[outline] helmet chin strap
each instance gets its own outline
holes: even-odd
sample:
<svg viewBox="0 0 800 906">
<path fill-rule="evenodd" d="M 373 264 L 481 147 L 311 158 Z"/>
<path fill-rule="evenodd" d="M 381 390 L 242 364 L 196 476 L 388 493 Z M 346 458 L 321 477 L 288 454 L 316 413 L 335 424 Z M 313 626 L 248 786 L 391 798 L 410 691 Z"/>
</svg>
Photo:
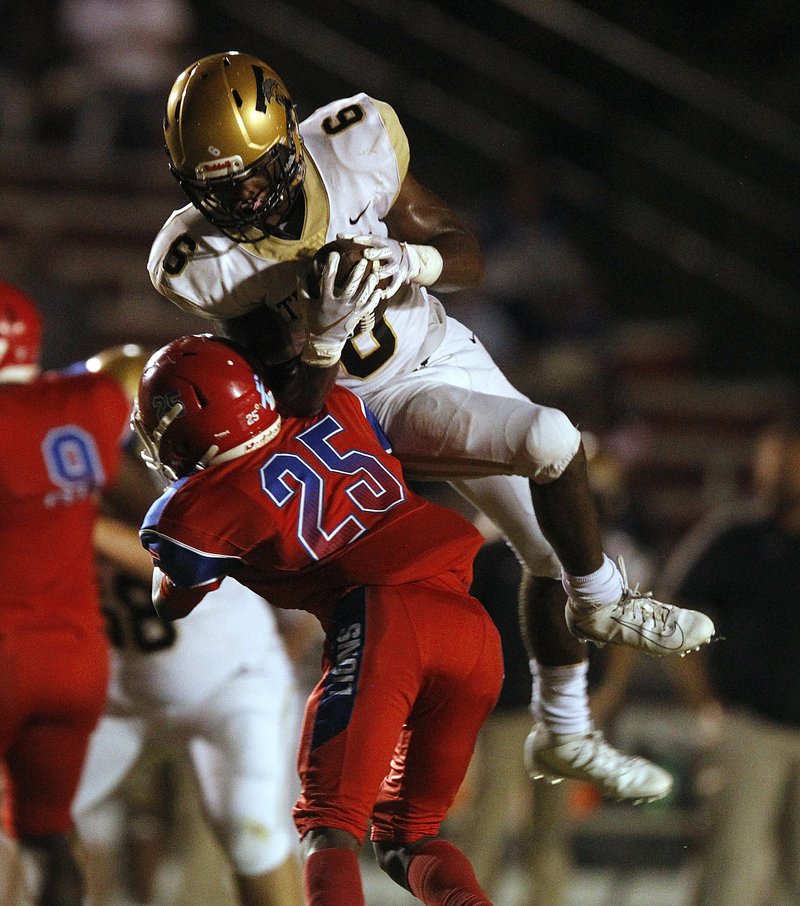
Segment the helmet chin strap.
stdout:
<svg viewBox="0 0 800 906">
<path fill-rule="evenodd" d="M 197 468 L 201 469 L 205 469 L 211 461 L 212 461 L 219 451 L 219 446 L 214 444 L 210 446 L 208 450 L 203 454 L 197 462 Z"/>
</svg>

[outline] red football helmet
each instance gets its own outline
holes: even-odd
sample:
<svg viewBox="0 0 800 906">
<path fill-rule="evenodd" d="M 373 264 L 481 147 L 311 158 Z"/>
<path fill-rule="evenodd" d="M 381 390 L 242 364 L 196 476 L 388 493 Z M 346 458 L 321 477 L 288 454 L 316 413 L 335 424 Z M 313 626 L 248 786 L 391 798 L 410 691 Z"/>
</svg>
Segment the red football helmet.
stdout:
<svg viewBox="0 0 800 906">
<path fill-rule="evenodd" d="M 209 334 L 183 336 L 169 343 L 150 358 L 144 368 L 133 410 L 132 425 L 145 447 L 144 460 L 170 482 L 203 468 L 234 459 L 269 443 L 279 432 L 281 421 L 272 395 L 234 344 L 223 338 Z"/>
<path fill-rule="evenodd" d="M 0 282 L 0 382 L 21 381 L 28 381 L 38 373 L 40 357 L 42 333 L 42 321 L 35 303 L 25 294 L 11 284 Z"/>
</svg>

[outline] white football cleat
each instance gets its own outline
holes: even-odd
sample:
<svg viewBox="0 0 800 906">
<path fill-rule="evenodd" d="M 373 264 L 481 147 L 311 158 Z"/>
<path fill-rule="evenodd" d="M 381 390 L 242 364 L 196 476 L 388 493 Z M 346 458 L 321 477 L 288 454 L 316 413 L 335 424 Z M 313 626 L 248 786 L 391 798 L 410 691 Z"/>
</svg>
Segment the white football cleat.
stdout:
<svg viewBox="0 0 800 906">
<path fill-rule="evenodd" d="M 652 598 L 652 592 L 640 593 L 638 583 L 632 590 L 629 586 L 623 559 L 618 557 L 618 566 L 622 576 L 624 588 L 623 595 L 617 603 L 599 607 L 582 605 L 568 597 L 565 613 L 566 621 L 571 632 L 583 642 L 591 642 L 600 647 L 607 643 L 632 647 L 653 656 L 688 653 L 711 641 L 715 631 L 713 621 L 703 613 L 662 603 Z"/>
<path fill-rule="evenodd" d="M 606 741 L 601 731 L 593 730 L 583 734 L 554 735 L 542 724 L 536 724 L 527 737 L 524 748 L 524 764 L 529 775 L 533 780 L 544 779 L 551 783 L 558 783 L 567 778 L 587 782 L 598 788 L 605 796 L 618 800 L 633 800 L 634 804 L 657 801 L 668 795 L 672 789 L 674 779 L 666 770 L 639 756 L 629 756 L 617 750 Z"/>
</svg>

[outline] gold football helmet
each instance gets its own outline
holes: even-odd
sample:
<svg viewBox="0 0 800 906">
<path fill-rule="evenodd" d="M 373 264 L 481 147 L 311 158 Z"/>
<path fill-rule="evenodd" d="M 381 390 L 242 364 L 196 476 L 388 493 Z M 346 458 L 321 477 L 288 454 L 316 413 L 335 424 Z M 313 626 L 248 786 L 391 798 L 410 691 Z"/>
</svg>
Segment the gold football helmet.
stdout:
<svg viewBox="0 0 800 906">
<path fill-rule="evenodd" d="M 130 343 L 107 348 L 95 354 L 86 361 L 85 366 L 88 372 L 103 372 L 111 375 L 122 385 L 131 401 L 135 398 L 142 373 L 151 353 L 137 344 Z"/>
<path fill-rule="evenodd" d="M 283 80 L 267 65 L 249 54 L 228 52 L 205 57 L 192 64 L 177 78 L 169 94 L 164 121 L 164 133 L 171 171 L 196 207 L 212 223 L 235 242 L 254 242 L 279 232 L 300 195 L 305 171 L 303 151 L 295 109 Z"/>
</svg>

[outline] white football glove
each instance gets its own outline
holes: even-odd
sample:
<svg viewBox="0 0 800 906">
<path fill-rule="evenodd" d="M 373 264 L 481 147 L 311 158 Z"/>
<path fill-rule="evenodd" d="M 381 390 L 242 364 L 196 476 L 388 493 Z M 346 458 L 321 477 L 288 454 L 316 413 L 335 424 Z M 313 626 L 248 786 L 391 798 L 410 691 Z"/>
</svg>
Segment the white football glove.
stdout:
<svg viewBox="0 0 800 906">
<path fill-rule="evenodd" d="M 308 364 L 323 367 L 328 367 L 338 362 L 343 348 L 361 320 L 372 313 L 383 297 L 377 287 L 379 277 L 371 262 L 364 258 L 353 268 L 344 286 L 338 290 L 335 284 L 340 258 L 339 252 L 333 251 L 328 257 L 321 277 L 319 298 L 313 298 L 303 292 L 306 301 L 305 312 L 306 342 L 301 355 L 302 360 Z M 373 270 L 365 280 L 365 275 L 369 267 Z"/>
<path fill-rule="evenodd" d="M 391 299 L 401 287 L 410 283 L 420 274 L 420 259 L 413 245 L 385 237 L 381 237 L 369 234 L 338 238 L 349 238 L 354 242 L 365 247 L 364 258 L 376 263 L 376 274 L 379 281 L 390 279 L 389 284 L 382 291 L 382 299 Z"/>
<path fill-rule="evenodd" d="M 365 247 L 364 257 L 373 262 L 380 281 L 389 280 L 389 285 L 382 290 L 382 298 L 389 299 L 403 286 L 413 282 L 426 287 L 434 285 L 439 279 L 444 267 L 444 262 L 441 254 L 435 246 L 402 242 L 386 237 L 362 234 L 350 237 L 341 236 Z"/>
</svg>

